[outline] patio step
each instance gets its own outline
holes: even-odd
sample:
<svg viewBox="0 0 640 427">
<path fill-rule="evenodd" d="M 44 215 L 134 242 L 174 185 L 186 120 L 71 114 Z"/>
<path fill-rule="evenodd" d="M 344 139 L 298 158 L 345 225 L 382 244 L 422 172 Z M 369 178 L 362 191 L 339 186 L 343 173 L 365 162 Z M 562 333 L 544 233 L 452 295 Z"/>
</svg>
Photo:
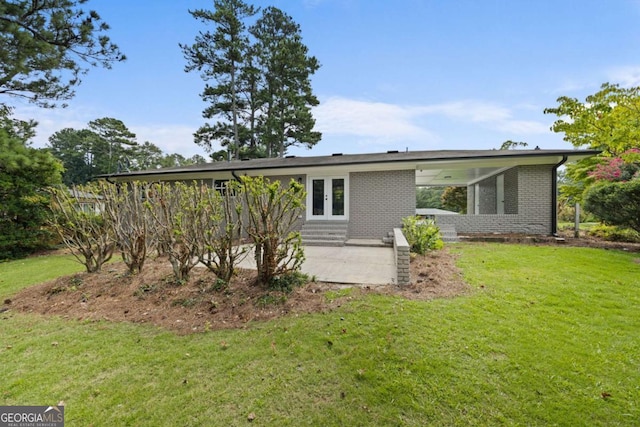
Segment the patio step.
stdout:
<svg viewBox="0 0 640 427">
<path fill-rule="evenodd" d="M 440 228 L 440 232 L 443 242 L 447 243 L 458 242 L 460 241 L 454 225 L 450 224 L 444 224 L 437 226 Z"/>
<path fill-rule="evenodd" d="M 303 245 L 312 246 L 344 246 L 345 242 L 347 238 L 348 222 L 342 221 L 311 221 L 304 223 L 300 231 L 302 238 Z"/>
</svg>

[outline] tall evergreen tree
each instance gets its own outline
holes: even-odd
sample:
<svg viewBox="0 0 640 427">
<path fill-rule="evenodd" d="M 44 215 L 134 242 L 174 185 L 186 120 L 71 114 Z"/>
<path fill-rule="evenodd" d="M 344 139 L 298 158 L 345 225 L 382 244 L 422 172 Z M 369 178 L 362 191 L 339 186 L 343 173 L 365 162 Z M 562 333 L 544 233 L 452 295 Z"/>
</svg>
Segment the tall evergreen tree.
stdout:
<svg viewBox="0 0 640 427">
<path fill-rule="evenodd" d="M 91 121 L 88 125 L 89 129 L 97 136 L 97 140 L 92 143 L 93 165 L 97 174 L 114 173 L 130 169 L 131 159 L 134 155 L 138 145 L 136 141 L 136 135 L 128 129 L 122 121 L 114 118 L 102 118 Z"/>
<path fill-rule="evenodd" d="M 268 7 L 263 11 L 263 15 L 250 30 L 256 41 L 256 61 L 262 76 L 262 84 L 257 93 L 261 107 L 259 134 L 266 147 L 268 157 L 283 157 L 289 147 L 296 145 L 303 145 L 311 149 L 321 138 L 321 133 L 312 130 L 316 122 L 311 113 L 311 107 L 318 105 L 319 101 L 312 92 L 310 78 L 320 66 L 316 58 L 308 55 L 308 49 L 302 42 L 300 26 L 288 15 L 274 7 Z"/>
<path fill-rule="evenodd" d="M 193 45 L 180 45 L 187 61 L 186 72 L 198 70 L 205 81 L 215 81 L 214 85 L 206 84 L 201 96 L 204 101 L 211 104 L 202 112 L 205 119 L 217 119 L 216 123 L 203 125 L 195 134 L 195 142 L 209 151 L 213 151 L 213 143 L 218 142 L 238 157 L 247 134 L 241 121 L 240 111 L 243 107 L 242 86 L 240 78 L 247 54 L 249 43 L 244 20 L 256 13 L 257 9 L 240 0 L 214 0 L 214 11 L 200 9 L 189 12 L 194 18 L 206 24 L 213 24 L 215 28 L 214 32 L 200 32 Z"/>
<path fill-rule="evenodd" d="M 215 32 L 199 33 L 193 45 L 181 45 L 187 62 L 186 71 L 200 71 L 204 81 L 215 81 L 215 85 L 206 84 L 201 97 L 210 104 L 203 112 L 204 118 L 217 120 L 214 124 L 207 123 L 195 133 L 195 142 L 205 148 L 215 160 L 227 159 L 229 153 L 236 157 L 268 157 L 284 156 L 288 148 L 295 145 L 304 145 L 310 148 L 320 140 L 321 134 L 312 130 L 315 123 L 310 108 L 319 104 L 311 89 L 310 76 L 320 67 L 317 58 L 308 55 L 308 48 L 303 44 L 299 25 L 289 16 L 277 8 L 268 7 L 254 25 L 247 28 L 246 21 L 257 13 L 258 9 L 248 5 L 241 0 L 214 0 L 215 11 L 198 10 L 189 12 L 198 20 L 215 25 Z M 227 150 L 215 151 L 214 143 L 219 145 Z"/>
<path fill-rule="evenodd" d="M 97 136 L 91 131 L 86 129 L 78 130 L 71 128 L 65 128 L 55 133 L 49 137 L 49 144 L 50 152 L 64 164 L 64 172 L 62 176 L 63 183 L 68 186 L 88 183 L 94 174 L 92 167 L 93 162 L 91 145 L 93 141 L 97 140 Z"/>
</svg>

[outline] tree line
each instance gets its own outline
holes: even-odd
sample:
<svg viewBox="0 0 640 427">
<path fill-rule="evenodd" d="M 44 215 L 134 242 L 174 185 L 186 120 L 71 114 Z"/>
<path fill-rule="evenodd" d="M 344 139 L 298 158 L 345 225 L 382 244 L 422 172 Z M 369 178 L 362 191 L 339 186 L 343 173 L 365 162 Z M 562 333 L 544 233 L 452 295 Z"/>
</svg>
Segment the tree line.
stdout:
<svg viewBox="0 0 640 427">
<path fill-rule="evenodd" d="M 135 134 L 129 130 L 121 120 L 106 117 L 91 121 L 85 129 L 64 128 L 50 136 L 48 146 L 50 152 L 64 164 L 64 171 L 62 177 L 63 183 L 69 186 L 87 183 L 96 176 L 131 171 L 153 169 L 160 167 L 174 167 L 205 163 L 206 159 L 198 154 L 188 158 L 176 153 L 165 153 L 156 145 L 148 141 L 141 144 L 137 140 Z"/>
</svg>

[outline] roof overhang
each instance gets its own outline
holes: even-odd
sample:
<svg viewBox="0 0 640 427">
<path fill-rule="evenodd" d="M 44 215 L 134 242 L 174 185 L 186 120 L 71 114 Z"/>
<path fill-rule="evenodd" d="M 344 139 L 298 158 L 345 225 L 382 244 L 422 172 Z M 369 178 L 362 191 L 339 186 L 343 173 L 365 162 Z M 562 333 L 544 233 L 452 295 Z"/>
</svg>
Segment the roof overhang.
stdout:
<svg viewBox="0 0 640 427">
<path fill-rule="evenodd" d="M 416 167 L 416 186 L 465 186 L 473 184 L 517 166 L 534 165 L 555 165 L 563 161 L 566 155 L 566 162 L 575 162 L 598 153 L 584 152 L 569 152 L 562 154 L 553 154 L 538 156 L 520 156 L 470 159 L 458 160 L 443 160 L 435 162 L 420 162 Z"/>
<path fill-rule="evenodd" d="M 394 152 L 382 153 L 263 159 L 243 161 L 217 162 L 183 167 L 130 172 L 98 176 L 101 178 L 118 181 L 131 181 L 136 180 L 151 181 L 217 179 L 227 179 L 231 176 L 248 175 L 254 176 L 313 175 L 335 175 L 357 172 L 400 170 L 416 170 L 416 186 L 460 186 L 469 185 L 513 167 L 522 165 L 557 164 L 564 160 L 571 162 L 596 155 L 600 151 L 590 150 L 449 150 L 447 151 L 436 151 Z"/>
</svg>

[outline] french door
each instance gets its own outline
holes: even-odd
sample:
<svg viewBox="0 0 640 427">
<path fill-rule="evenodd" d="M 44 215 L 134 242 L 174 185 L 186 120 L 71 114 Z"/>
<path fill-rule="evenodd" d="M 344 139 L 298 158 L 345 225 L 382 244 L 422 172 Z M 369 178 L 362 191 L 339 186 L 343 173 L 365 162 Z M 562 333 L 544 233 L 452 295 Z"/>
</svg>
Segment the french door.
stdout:
<svg viewBox="0 0 640 427">
<path fill-rule="evenodd" d="M 308 177 L 307 184 L 307 220 L 344 220 L 348 219 L 348 177 L 344 176 L 335 176 L 333 177 Z"/>
</svg>

